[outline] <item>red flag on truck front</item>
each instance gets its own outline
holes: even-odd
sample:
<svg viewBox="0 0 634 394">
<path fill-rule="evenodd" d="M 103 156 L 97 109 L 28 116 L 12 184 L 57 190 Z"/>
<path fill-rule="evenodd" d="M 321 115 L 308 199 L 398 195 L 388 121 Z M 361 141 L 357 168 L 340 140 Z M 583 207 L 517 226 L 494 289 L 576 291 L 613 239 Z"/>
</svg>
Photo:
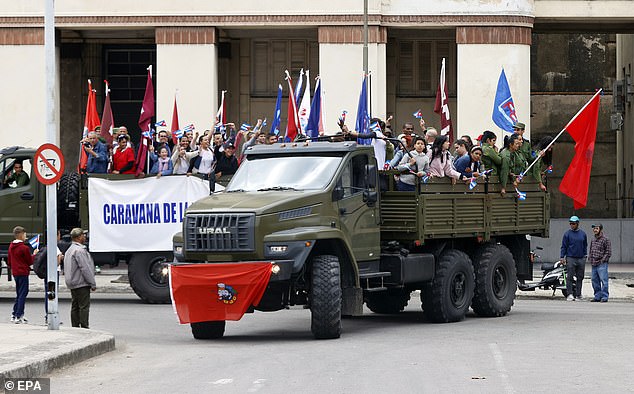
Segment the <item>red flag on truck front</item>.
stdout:
<svg viewBox="0 0 634 394">
<path fill-rule="evenodd" d="M 258 305 L 267 287 L 272 272 L 270 262 L 254 262 L 252 263 L 232 263 L 171 265 L 169 269 L 169 280 L 172 303 L 181 324 L 193 323 L 207 321 L 240 320 L 249 307 Z"/>
<path fill-rule="evenodd" d="M 568 132 L 575 141 L 575 155 L 559 186 L 560 191 L 574 200 L 574 209 L 579 209 L 586 206 L 596 135 L 600 102 L 600 96 L 601 90 L 599 90 L 585 106 L 577 113 L 564 129 Z"/>
</svg>

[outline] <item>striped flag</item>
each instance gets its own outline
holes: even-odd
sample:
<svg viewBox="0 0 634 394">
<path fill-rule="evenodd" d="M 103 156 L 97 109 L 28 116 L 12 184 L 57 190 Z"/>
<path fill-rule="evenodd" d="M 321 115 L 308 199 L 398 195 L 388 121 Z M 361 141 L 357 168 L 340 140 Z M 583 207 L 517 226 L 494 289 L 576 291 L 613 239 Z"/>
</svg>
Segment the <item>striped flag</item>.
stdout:
<svg viewBox="0 0 634 394">
<path fill-rule="evenodd" d="M 472 190 L 477 186 L 477 184 L 476 177 L 472 177 L 469 184 L 469 189 Z"/>
<path fill-rule="evenodd" d="M 520 191 L 516 188 L 515 187 L 516 194 L 517 192 L 517 197 L 519 201 L 523 201 L 526 200 L 526 193 Z"/>
<path fill-rule="evenodd" d="M 29 239 L 28 242 L 33 249 L 39 249 L 40 243 L 40 234 L 37 234 L 37 235 Z"/>
<path fill-rule="evenodd" d="M 342 113 L 339 118 L 339 122 L 342 126 L 343 125 L 345 124 L 346 114 L 347 116 L 347 111 L 345 110 L 343 110 Z"/>
<path fill-rule="evenodd" d="M 183 133 L 192 132 L 196 129 L 195 128 L 194 124 L 187 124 L 183 129 Z"/>
<path fill-rule="evenodd" d="M 417 110 L 417 111 L 413 113 L 413 116 L 417 119 L 421 119 L 422 117 L 422 113 L 420 109 Z"/>
<path fill-rule="evenodd" d="M 154 126 L 157 127 L 166 127 L 167 125 L 165 120 L 160 120 L 162 121 L 156 122 Z"/>
<path fill-rule="evenodd" d="M 247 131 L 252 129 L 252 126 L 246 123 L 242 123 L 241 127 L 240 125 L 240 130 L 243 131 Z"/>
</svg>

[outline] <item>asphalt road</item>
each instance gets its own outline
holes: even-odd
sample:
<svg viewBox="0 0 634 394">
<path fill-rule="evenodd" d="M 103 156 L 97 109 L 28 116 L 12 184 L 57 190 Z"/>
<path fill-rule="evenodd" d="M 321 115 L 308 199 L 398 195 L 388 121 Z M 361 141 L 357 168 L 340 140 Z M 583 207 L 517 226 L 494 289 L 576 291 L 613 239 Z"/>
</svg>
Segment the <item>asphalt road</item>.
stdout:
<svg viewBox="0 0 634 394">
<path fill-rule="evenodd" d="M 311 337 L 309 311 L 298 308 L 285 311 L 247 315 L 239 322 L 229 322 L 224 339 L 213 341 L 194 341 L 188 326 L 178 325 L 171 305 L 142 305 L 134 295 L 95 295 L 91 309 L 91 327 L 115 333 L 117 347 L 115 351 L 51 374 L 52 393 L 113 393 L 290 392 L 313 393 L 335 392 L 350 393 L 385 392 L 458 392 L 507 393 L 540 392 L 576 393 L 583 392 L 632 392 L 634 388 L 634 344 L 632 330 L 634 322 L 634 304 L 626 302 L 595 303 L 554 300 L 517 300 L 510 316 L 491 319 L 469 315 L 465 321 L 452 324 L 433 324 L 426 321 L 420 312 L 420 303 L 415 296 L 405 312 L 395 316 L 377 315 L 367 311 L 363 317 L 344 320 L 343 336 L 339 340 L 317 341 Z M 62 320 L 68 322 L 69 300 L 62 298 L 60 306 Z M 35 307 L 30 299 L 26 309 Z"/>
</svg>

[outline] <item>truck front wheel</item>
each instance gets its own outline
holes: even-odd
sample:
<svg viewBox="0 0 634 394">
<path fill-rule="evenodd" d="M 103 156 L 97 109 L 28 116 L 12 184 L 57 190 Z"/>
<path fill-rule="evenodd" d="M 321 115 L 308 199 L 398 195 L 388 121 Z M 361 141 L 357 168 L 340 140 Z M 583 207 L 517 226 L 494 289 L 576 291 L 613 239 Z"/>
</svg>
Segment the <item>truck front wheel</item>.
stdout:
<svg viewBox="0 0 634 394">
<path fill-rule="evenodd" d="M 422 308 L 427 318 L 433 322 L 440 323 L 454 322 L 463 320 L 472 300 L 474 291 L 474 276 L 473 267 L 469 258 L 465 253 L 454 249 L 450 249 L 442 254 L 437 262 L 435 276 L 432 282 L 426 286 L 421 293 Z"/>
<path fill-rule="evenodd" d="M 365 301 L 367 306 L 372 312 L 382 314 L 395 314 L 403 311 L 408 304 L 410 297 L 410 292 L 400 289 L 395 291 L 391 290 L 375 293 L 370 293 L 365 296 Z"/>
<path fill-rule="evenodd" d="M 170 298 L 168 278 L 167 272 L 168 264 L 173 258 L 171 252 L 148 252 L 146 253 L 135 253 L 131 258 L 128 265 L 128 273 L 130 284 L 134 291 L 143 301 L 153 304 L 166 304 L 171 302 Z"/>
<path fill-rule="evenodd" d="M 311 331 L 316 339 L 332 339 L 340 337 L 341 329 L 341 318 L 342 296 L 340 273 L 340 265 L 337 257 L 330 255 L 323 255 L 321 256 L 315 256 L 312 260 L 312 275 L 310 299 L 311 319 Z"/>
<path fill-rule="evenodd" d="M 475 313 L 481 316 L 488 317 L 497 317 L 506 315 L 511 309 L 513 304 L 517 287 L 516 269 L 513 256 L 507 247 L 501 244 L 487 243 L 481 247 L 474 259 L 474 267 L 476 283 L 472 307 Z"/>
<path fill-rule="evenodd" d="M 225 321 L 206 321 L 204 322 L 199 322 L 190 324 L 193 336 L 196 339 L 217 339 L 223 337 L 225 329 Z"/>
</svg>

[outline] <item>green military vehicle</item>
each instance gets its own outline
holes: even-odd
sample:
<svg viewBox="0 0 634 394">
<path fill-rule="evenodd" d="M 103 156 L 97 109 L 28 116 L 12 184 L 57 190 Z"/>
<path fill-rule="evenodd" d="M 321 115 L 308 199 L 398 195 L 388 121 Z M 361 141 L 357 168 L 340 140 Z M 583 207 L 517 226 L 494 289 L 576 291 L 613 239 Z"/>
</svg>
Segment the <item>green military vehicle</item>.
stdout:
<svg viewBox="0 0 634 394">
<path fill-rule="evenodd" d="M 396 191 L 393 171 L 378 171 L 373 148 L 352 142 L 312 142 L 253 146 L 247 152 L 243 162 L 226 189 L 194 203 L 186 210 L 182 231 L 173 237 L 175 264 L 188 263 L 212 264 L 261 261 L 272 265 L 273 272 L 261 302 L 248 310 L 274 311 L 302 304 L 311 310 L 313 335 L 317 338 L 337 338 L 341 334 L 341 316 L 355 316 L 363 314 L 363 302 L 373 313 L 398 314 L 407 306 L 412 291 L 419 290 L 424 314 L 431 322 L 454 322 L 462 320 L 470 307 L 479 316 L 503 316 L 509 312 L 514 302 L 517 280 L 532 279 L 528 235 L 549 236 L 549 193 L 539 192 L 538 183 L 525 178 L 520 187 L 527 197 L 522 201 L 514 194 L 501 195 L 497 180 L 481 181 L 472 190 L 463 183 L 452 184 L 448 178 L 435 178 L 417 185 L 417 192 Z M 224 336 L 225 321 L 191 321 L 192 335 L 200 340 Z"/>
<path fill-rule="evenodd" d="M 152 225 L 144 224 L 135 224 L 131 222 L 116 227 L 108 222 L 109 227 L 101 223 L 102 235 L 97 240 L 93 235 L 95 228 L 90 228 L 88 246 L 96 265 L 114 265 L 127 262 L 130 285 L 141 299 L 149 303 L 170 303 L 167 270 L 167 263 L 172 260 L 170 235 L 179 228 L 179 223 L 170 231 L 145 230 Z M 9 244 L 13 239 L 12 229 L 17 225 L 24 226 L 30 234 L 42 234 L 42 243 L 46 243 L 46 194 L 44 185 L 37 181 L 33 168 L 33 159 L 36 149 L 18 147 L 9 147 L 0 150 L 0 253 L 0 259 L 5 260 Z M 89 228 L 91 214 L 95 220 L 103 216 L 103 209 L 91 206 L 88 199 L 90 179 L 99 179 L 118 185 L 124 185 L 122 181 L 137 182 L 132 175 L 102 175 L 92 174 L 80 177 L 78 173 L 65 173 L 58 184 L 57 195 L 58 229 L 69 230 L 75 227 Z M 30 177 L 28 184 L 20 185 L 15 182 L 4 182 L 12 177 L 17 163 L 22 163 L 24 172 Z M 163 247 L 148 247 L 138 241 L 141 233 L 148 238 L 163 242 Z M 157 188 L 157 194 L 163 194 L 161 189 L 166 183 L 152 177 L 146 181 L 150 188 Z M 195 185 L 203 192 L 196 199 L 209 194 L 208 185 L 197 178 L 186 182 L 199 181 L 204 185 Z M 107 247 L 97 248 L 97 241 L 106 241 L 113 245 L 112 250 Z M 106 207 L 120 207 L 124 205 L 114 201 Z M 185 184 L 185 176 L 181 177 L 165 177 L 172 181 L 181 178 Z M 122 215 L 112 215 L 106 219 L 124 217 L 125 210 Z M 124 240 L 120 239 L 122 233 L 132 234 Z M 161 203 L 160 214 L 162 219 L 164 211 Z M 177 223 L 176 215 L 170 215 L 172 220 Z M 124 202 L 130 202 L 131 198 L 126 198 Z"/>
</svg>

